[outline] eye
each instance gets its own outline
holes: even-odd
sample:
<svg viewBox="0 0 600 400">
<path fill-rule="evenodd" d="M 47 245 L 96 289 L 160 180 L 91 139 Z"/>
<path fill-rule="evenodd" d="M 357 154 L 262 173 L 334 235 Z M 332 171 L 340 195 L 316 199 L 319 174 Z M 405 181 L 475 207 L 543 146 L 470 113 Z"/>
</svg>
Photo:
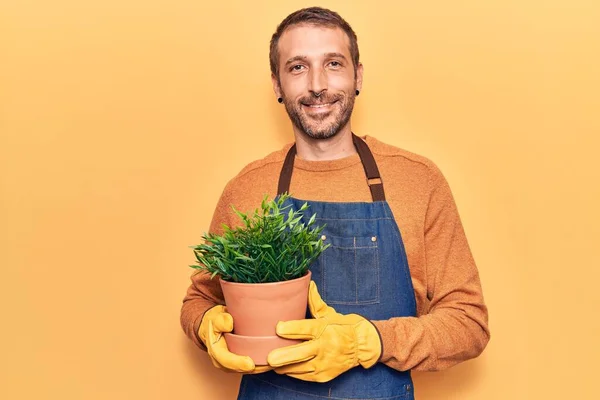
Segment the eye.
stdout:
<svg viewBox="0 0 600 400">
<path fill-rule="evenodd" d="M 328 64 L 331 66 L 335 68 L 338 68 L 342 66 L 342 64 L 340 62 L 336 61 L 332 61 Z"/>
<path fill-rule="evenodd" d="M 303 65 L 299 64 L 292 66 L 290 70 L 293 71 L 301 71 L 304 67 Z"/>
</svg>

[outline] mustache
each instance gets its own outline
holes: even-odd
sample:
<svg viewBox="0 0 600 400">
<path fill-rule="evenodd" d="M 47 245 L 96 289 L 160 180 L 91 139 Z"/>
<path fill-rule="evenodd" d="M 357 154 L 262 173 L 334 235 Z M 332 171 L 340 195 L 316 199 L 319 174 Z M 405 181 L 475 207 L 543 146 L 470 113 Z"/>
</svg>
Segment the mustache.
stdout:
<svg viewBox="0 0 600 400">
<path fill-rule="evenodd" d="M 342 95 L 335 95 L 323 94 L 319 97 L 311 96 L 306 96 L 299 98 L 299 102 L 305 105 L 317 105 L 331 103 L 344 99 Z"/>
</svg>

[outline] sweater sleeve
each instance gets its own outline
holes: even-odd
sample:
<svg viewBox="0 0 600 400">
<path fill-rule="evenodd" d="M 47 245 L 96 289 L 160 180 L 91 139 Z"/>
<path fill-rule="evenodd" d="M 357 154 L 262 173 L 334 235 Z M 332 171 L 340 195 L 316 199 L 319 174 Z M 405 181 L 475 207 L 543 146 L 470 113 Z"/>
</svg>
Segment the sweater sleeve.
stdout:
<svg viewBox="0 0 600 400">
<path fill-rule="evenodd" d="M 417 317 L 400 317 L 373 322 L 378 329 L 382 338 L 383 351 L 380 361 L 396 370 L 409 370 L 432 371 L 446 369 L 458 363 L 478 356 L 489 342 L 488 313 L 484 301 L 478 271 L 472 256 L 451 191 L 444 177 L 437 168 L 433 166 L 432 188 L 424 221 L 424 238 L 427 285 L 428 311 Z"/>
<path fill-rule="evenodd" d="M 223 305 L 225 304 L 221 288 L 217 279 L 210 279 L 210 274 L 202 271 L 195 271 L 191 277 L 191 283 L 183 300 L 180 316 L 180 323 L 186 335 L 198 346 L 205 351 L 206 348 L 199 338 L 198 333 L 199 327 L 203 316 L 206 311 L 216 305 Z M 216 207 L 209 230 L 212 233 L 221 234 L 223 230 L 221 225 L 225 224 L 231 227 L 232 214 L 227 187 L 226 187 L 221 196 Z"/>
</svg>

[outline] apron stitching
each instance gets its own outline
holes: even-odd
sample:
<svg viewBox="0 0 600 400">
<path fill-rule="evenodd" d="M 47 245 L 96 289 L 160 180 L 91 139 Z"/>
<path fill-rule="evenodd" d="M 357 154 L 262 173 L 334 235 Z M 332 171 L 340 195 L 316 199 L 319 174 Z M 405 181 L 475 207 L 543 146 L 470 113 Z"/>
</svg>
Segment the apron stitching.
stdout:
<svg viewBox="0 0 600 400">
<path fill-rule="evenodd" d="M 322 270 L 321 279 L 323 291 L 323 299 L 327 304 L 350 305 L 369 305 L 380 304 L 380 277 L 379 254 L 379 244 L 377 244 L 366 246 L 356 246 L 356 236 L 353 236 L 353 246 L 336 246 L 332 244 L 330 248 L 334 248 L 344 250 L 353 250 L 354 256 L 355 289 L 355 301 L 339 301 L 327 299 L 326 292 L 327 292 L 326 287 L 326 257 L 322 256 Z M 365 249 L 374 251 L 374 260 L 376 280 L 376 293 L 375 298 L 367 300 L 358 300 L 358 275 L 359 267 L 357 263 L 357 249 Z M 365 237 L 373 237 L 372 233 L 370 235 L 364 236 Z M 331 235 L 327 235 L 329 239 Z"/>
<path fill-rule="evenodd" d="M 370 399 L 377 400 L 390 400 L 399 399 L 406 396 L 406 394 L 396 395 L 398 396 L 375 398 L 361 399 L 357 398 L 337 397 L 331 397 L 331 388 L 329 388 L 329 394 L 327 397 L 298 391 L 274 384 L 274 383 L 261 379 L 255 376 L 252 377 L 259 381 L 272 386 L 276 387 L 285 391 L 288 391 L 304 395 L 305 396 L 309 396 L 319 398 L 330 398 L 336 400 L 372 400 Z"/>
<path fill-rule="evenodd" d="M 388 220 L 392 220 L 394 219 L 389 217 L 373 218 L 320 218 L 319 217 L 315 218 L 316 221 L 321 220 L 345 221 L 371 221 Z"/>
<path fill-rule="evenodd" d="M 376 293 L 376 297 L 379 303 L 380 297 L 380 268 L 378 256 L 379 254 L 380 253 L 376 245 L 377 250 L 375 251 L 376 271 L 377 276 L 376 279 L 377 290 Z"/>
<path fill-rule="evenodd" d="M 356 247 L 356 236 L 353 237 L 354 253 L 354 263 L 355 283 L 355 300 L 357 304 L 358 302 L 358 268 L 356 260 L 356 252 L 357 254 Z"/>
<path fill-rule="evenodd" d="M 285 391 L 288 391 L 301 394 L 307 396 L 315 397 L 320 398 L 332 398 L 329 396 L 323 396 L 307 393 L 302 392 L 287 388 L 287 387 L 280 386 L 268 381 L 266 381 L 256 377 L 253 377 L 256 379 L 266 384 L 276 387 Z M 333 398 L 336 399 L 345 400 L 347 399 L 339 398 Z"/>
<path fill-rule="evenodd" d="M 407 267 L 404 272 L 405 278 L 410 284 L 410 288 L 412 288 L 412 297 L 409 293 L 409 299 L 412 304 L 416 314 L 417 309 L 416 300 L 416 296 L 414 292 L 414 286 L 412 282 L 412 277 L 410 273 L 410 267 L 404 246 L 399 229 L 396 223 L 396 229 L 393 230 L 395 236 L 399 244 L 400 242 L 399 249 L 401 254 L 401 258 L 406 259 L 407 263 Z"/>
<path fill-rule="evenodd" d="M 327 267 L 326 262 L 326 258 L 323 254 L 322 259 L 322 261 L 323 265 L 321 277 L 323 290 L 323 298 L 326 303 L 327 303 L 327 296 L 326 277 L 326 273 Z"/>
<path fill-rule="evenodd" d="M 378 300 L 371 300 L 369 301 L 353 302 L 333 301 L 327 301 L 327 304 L 331 304 L 348 305 L 367 305 L 380 304 L 380 301 Z"/>
<path fill-rule="evenodd" d="M 353 249 L 376 249 L 378 248 L 377 245 L 373 246 L 360 246 L 352 247 L 334 246 L 332 244 L 331 248 L 344 249 L 348 249 L 346 250 Z"/>
</svg>

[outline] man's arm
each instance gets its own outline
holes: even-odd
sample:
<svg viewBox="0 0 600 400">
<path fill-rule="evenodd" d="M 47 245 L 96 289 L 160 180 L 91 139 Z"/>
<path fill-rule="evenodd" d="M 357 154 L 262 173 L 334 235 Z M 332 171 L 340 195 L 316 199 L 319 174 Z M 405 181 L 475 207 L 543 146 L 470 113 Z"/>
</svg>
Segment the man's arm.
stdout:
<svg viewBox="0 0 600 400">
<path fill-rule="evenodd" d="M 225 304 L 221 288 L 217 278 L 210 279 L 210 274 L 202 271 L 194 273 L 191 277 L 191 283 L 183 300 L 180 317 L 180 322 L 183 329 L 187 336 L 198 346 L 205 351 L 206 349 L 204 345 L 197 336 L 200 323 L 205 312 L 216 305 L 224 305 Z M 225 188 L 217 204 L 209 230 L 209 232 L 218 234 L 222 233 L 222 224 L 230 226 L 232 213 L 227 188 Z"/>
<path fill-rule="evenodd" d="M 478 271 L 470 251 L 454 200 L 446 180 L 438 169 L 434 168 L 433 186 L 425 219 L 424 237 L 427 277 L 427 296 L 430 302 L 428 312 L 418 317 L 402 317 L 381 321 L 372 321 L 381 333 L 384 350 L 380 361 L 397 370 L 421 370 L 432 371 L 448 368 L 458 363 L 478 356 L 486 346 L 489 340 L 488 317 L 487 308 L 484 303 Z"/>
</svg>

